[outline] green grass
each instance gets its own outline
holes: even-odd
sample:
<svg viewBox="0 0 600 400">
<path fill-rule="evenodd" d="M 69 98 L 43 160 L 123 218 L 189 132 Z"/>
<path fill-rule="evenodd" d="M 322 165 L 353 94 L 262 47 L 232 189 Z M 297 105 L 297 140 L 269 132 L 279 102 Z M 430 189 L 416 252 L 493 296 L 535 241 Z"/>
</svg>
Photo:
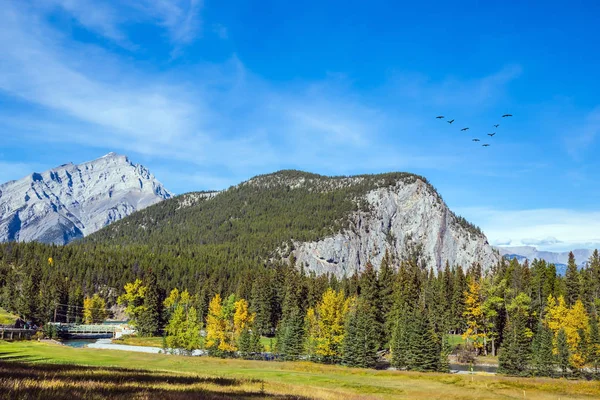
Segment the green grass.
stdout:
<svg viewBox="0 0 600 400">
<path fill-rule="evenodd" d="M 121 338 L 112 340 L 113 343 L 118 344 L 127 345 L 149 347 L 158 347 L 163 348 L 163 337 L 144 337 L 130 336 L 128 335 Z"/>
<path fill-rule="evenodd" d="M 464 344 L 465 342 L 461 335 L 448 335 L 448 341 L 450 345 L 450 346 L 455 347 L 460 344 Z"/>
<path fill-rule="evenodd" d="M 163 337 L 141 337 L 126 335 L 121 338 L 117 339 L 113 339 L 113 343 L 118 344 L 137 346 L 152 347 L 163 347 Z M 274 347 L 275 344 L 275 338 L 271 338 L 262 336 L 260 341 L 266 351 L 271 351 L 270 346 L 272 341 Z"/>
<path fill-rule="evenodd" d="M 10 325 L 14 324 L 18 317 L 8 312 L 2 308 L 0 308 L 0 325 Z"/>
<path fill-rule="evenodd" d="M 210 376 L 213 381 L 232 379 L 240 382 L 240 395 L 227 394 L 225 398 L 247 398 L 241 394 L 254 391 L 248 398 L 271 398 L 277 396 L 287 398 L 291 395 L 301 398 L 346 399 L 442 399 L 446 400 L 463 399 L 526 399 L 587 399 L 600 398 L 600 383 L 594 382 L 538 378 L 518 378 L 483 375 L 453 375 L 447 374 L 366 370 L 303 362 L 271 362 L 176 356 L 93 349 L 77 349 L 51 344 L 29 341 L 9 343 L 0 341 L 0 364 L 9 364 L 4 373 L 0 370 L 0 385 L 9 385 L 5 379 L 16 381 L 20 377 L 16 374 L 10 372 L 19 368 L 29 371 L 46 370 L 55 364 L 75 366 L 79 369 L 77 376 L 87 382 L 101 382 L 105 374 L 120 385 L 134 385 L 140 391 L 148 385 L 148 390 L 161 390 L 147 375 L 161 374 L 160 385 L 166 385 L 172 379 L 165 376 L 178 377 L 201 376 L 206 381 Z M 234 390 L 230 387 L 217 387 L 211 383 L 210 391 Z M 182 383 L 172 390 L 185 391 L 187 386 Z M 22 367 L 20 363 L 33 363 L 29 369 Z M 36 378 L 31 378 L 32 385 L 41 385 Z M 42 375 L 46 379 L 52 379 L 53 374 Z M 48 393 L 43 393 L 35 398 L 48 397 Z M 133 377 L 129 380 L 122 379 L 120 375 Z M 91 373 L 95 378 L 86 380 Z M 114 370 L 114 368 L 125 368 L 128 370 Z M 0 386 L 0 392 L 7 389 Z M 10 362 L 16 367 L 11 369 Z M 152 398 L 152 391 L 147 398 Z M 20 385 L 26 385 L 25 380 Z"/>
<path fill-rule="evenodd" d="M 263 346 L 266 349 L 264 350 L 268 352 L 272 351 L 271 347 L 271 343 L 274 347 L 276 342 L 275 338 L 270 338 L 265 336 L 261 336 L 261 338 L 260 342 Z"/>
</svg>

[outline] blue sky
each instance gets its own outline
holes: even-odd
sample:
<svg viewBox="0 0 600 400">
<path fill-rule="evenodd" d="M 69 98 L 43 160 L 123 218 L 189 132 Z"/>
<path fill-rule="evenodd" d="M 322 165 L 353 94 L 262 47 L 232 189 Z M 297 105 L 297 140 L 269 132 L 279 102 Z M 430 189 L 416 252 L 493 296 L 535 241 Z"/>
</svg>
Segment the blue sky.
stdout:
<svg viewBox="0 0 600 400">
<path fill-rule="evenodd" d="M 339 1 L 320 2 L 175 0 L 106 1 L 96 0 L 0 0 L 0 181 L 15 179 L 71 161 L 77 164 L 115 150 L 146 166 L 173 192 L 224 188 L 256 175 L 290 167 L 328 175 L 407 171 L 425 175 L 438 189 L 450 207 L 484 229 L 492 243 L 532 244 L 551 250 L 600 246 L 600 187 L 596 176 L 600 168 L 600 76 L 600 5 L 591 1 L 427 2 Z M 457 121 L 452 126 L 435 118 L 439 113 Z M 492 144 L 486 149 L 470 140 L 476 137 Z M 513 113 L 513 118 L 499 118 L 503 113 Z M 491 140 L 485 134 L 497 131 Z"/>
</svg>

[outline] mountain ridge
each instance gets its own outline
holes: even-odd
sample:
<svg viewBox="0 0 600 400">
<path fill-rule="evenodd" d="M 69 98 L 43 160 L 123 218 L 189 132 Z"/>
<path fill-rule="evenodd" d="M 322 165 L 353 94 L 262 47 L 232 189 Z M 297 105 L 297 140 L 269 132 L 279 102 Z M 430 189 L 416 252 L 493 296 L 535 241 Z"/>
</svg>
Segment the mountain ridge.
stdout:
<svg viewBox="0 0 600 400">
<path fill-rule="evenodd" d="M 171 193 L 142 165 L 132 163 L 128 157 L 111 152 L 100 158 L 79 164 L 67 163 L 40 173 L 35 172 L 18 180 L 13 180 L 0 185 L 0 241 L 38 241 L 47 243 L 64 244 L 92 233 L 110 223 L 164 199 L 172 197 Z"/>
<path fill-rule="evenodd" d="M 158 204 L 115 223 L 86 238 L 86 242 L 106 243 L 118 245 L 160 243 L 162 248 L 193 248 L 195 253 L 205 251 L 198 246 L 214 246 L 214 251 L 226 253 L 225 259 L 235 253 L 265 260 L 283 258 L 293 254 L 298 263 L 310 271 L 344 276 L 362 270 L 368 261 L 378 265 L 387 250 L 400 259 L 406 255 L 409 247 L 415 244 L 420 246 L 423 257 L 429 260 L 430 265 L 438 269 L 446 262 L 468 266 L 475 262 L 488 266 L 497 262 L 501 257 L 491 248 L 481 230 L 450 211 L 433 186 L 423 177 L 407 173 L 330 177 L 294 170 L 282 170 L 274 173 L 257 176 L 221 192 L 188 193 Z"/>
</svg>

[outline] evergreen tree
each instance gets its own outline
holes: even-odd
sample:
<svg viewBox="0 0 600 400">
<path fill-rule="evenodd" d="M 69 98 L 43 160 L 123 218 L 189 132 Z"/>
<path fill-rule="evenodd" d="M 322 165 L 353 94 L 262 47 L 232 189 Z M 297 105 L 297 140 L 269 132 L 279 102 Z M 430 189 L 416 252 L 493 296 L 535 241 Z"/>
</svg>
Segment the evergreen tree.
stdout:
<svg viewBox="0 0 600 400">
<path fill-rule="evenodd" d="M 22 319 L 26 321 L 30 321 L 36 324 L 45 321 L 40 321 L 39 316 L 39 295 L 41 276 L 41 272 L 37 263 L 35 263 L 28 268 L 28 272 L 24 275 L 21 288 L 22 288 L 19 297 L 17 309 Z"/>
<path fill-rule="evenodd" d="M 408 323 L 407 335 L 408 339 L 408 346 L 407 369 L 421 371 L 440 371 L 441 343 L 429 320 L 427 310 L 423 309 L 416 309 Z"/>
<path fill-rule="evenodd" d="M 407 327 L 409 319 L 407 313 L 408 307 L 405 305 L 399 309 L 398 316 L 393 332 L 391 343 L 391 350 L 392 358 L 391 365 L 398 369 L 403 369 L 408 366 L 409 350 L 408 331 Z"/>
<path fill-rule="evenodd" d="M 163 309 L 164 295 L 158 286 L 156 274 L 150 269 L 147 274 L 145 282 L 146 291 L 145 292 L 143 302 L 143 311 L 137 321 L 137 331 L 139 336 L 159 336 L 163 327 Z"/>
<path fill-rule="evenodd" d="M 372 368 L 376 366 L 379 335 L 376 328 L 376 322 L 368 304 L 365 299 L 359 299 L 356 305 L 352 307 L 347 319 L 345 327 L 346 331 L 342 345 L 342 363 L 348 366 L 366 368 Z"/>
<path fill-rule="evenodd" d="M 597 317 L 593 317 L 590 322 L 589 347 L 589 361 L 596 374 L 600 371 L 600 335 L 599 322 Z"/>
<path fill-rule="evenodd" d="M 528 362 L 528 356 L 529 352 L 527 348 L 527 340 L 524 334 L 524 324 L 520 317 L 512 320 L 507 324 L 504 336 L 504 340 L 500 349 L 499 356 L 499 365 L 498 372 L 511 375 L 521 375 L 527 370 Z"/>
<path fill-rule="evenodd" d="M 553 340 L 554 336 L 552 331 L 541 322 L 534 337 L 532 359 L 536 374 L 540 376 L 553 376 L 556 365 L 556 358 L 553 352 Z"/>
<path fill-rule="evenodd" d="M 452 346 L 450 345 L 448 335 L 442 335 L 440 359 L 438 370 L 440 372 L 446 372 L 446 373 L 450 372 L 450 366 L 449 357 L 452 351 Z"/>
<path fill-rule="evenodd" d="M 557 353 L 557 363 L 561 370 L 563 378 L 567 374 L 570 363 L 571 354 L 569 348 L 567 340 L 567 336 L 564 329 L 559 329 L 556 341 Z"/>
<path fill-rule="evenodd" d="M 465 309 L 464 302 L 465 295 L 464 295 L 467 290 L 467 282 L 464 274 L 462 268 L 459 266 L 454 269 L 454 278 L 452 286 L 453 291 L 451 305 L 451 328 L 455 333 L 464 331 L 465 325 L 463 317 Z"/>
<path fill-rule="evenodd" d="M 285 360 L 296 360 L 304 353 L 305 331 L 305 326 L 304 317 L 299 308 L 295 308 L 285 319 L 281 321 L 277 334 L 277 341 L 276 348 L 278 353 L 283 355 Z"/>
<path fill-rule="evenodd" d="M 527 326 L 531 301 L 529 297 L 523 293 L 519 293 L 511 302 L 508 308 L 509 316 L 509 322 L 506 326 L 502 345 L 499 356 L 499 372 L 512 375 L 523 375 L 527 371 L 531 354 L 531 331 Z"/>
<path fill-rule="evenodd" d="M 573 306 L 579 297 L 581 290 L 580 276 L 578 271 L 577 266 L 573 252 L 570 252 L 565 276 L 566 296 L 565 300 L 566 300 L 568 306 Z"/>
<path fill-rule="evenodd" d="M 381 302 L 381 314 L 383 319 L 379 322 L 383 324 L 383 335 L 382 342 L 383 347 L 388 347 L 392 334 L 392 328 L 388 322 L 394 303 L 394 291 L 395 273 L 392 265 L 393 261 L 387 249 L 381 263 L 378 275 L 379 291 Z"/>
<path fill-rule="evenodd" d="M 251 358 L 252 348 L 252 335 L 249 329 L 244 329 L 241 333 L 239 337 L 237 346 L 240 353 L 241 357 L 247 359 Z"/>
<path fill-rule="evenodd" d="M 364 312 L 368 312 L 372 324 L 372 328 L 375 333 L 375 342 L 378 350 L 383 347 L 386 341 L 384 328 L 385 318 L 384 311 L 382 307 L 381 290 L 377 274 L 372 264 L 368 262 L 365 269 L 360 279 L 360 296 L 364 304 L 361 308 Z"/>
</svg>

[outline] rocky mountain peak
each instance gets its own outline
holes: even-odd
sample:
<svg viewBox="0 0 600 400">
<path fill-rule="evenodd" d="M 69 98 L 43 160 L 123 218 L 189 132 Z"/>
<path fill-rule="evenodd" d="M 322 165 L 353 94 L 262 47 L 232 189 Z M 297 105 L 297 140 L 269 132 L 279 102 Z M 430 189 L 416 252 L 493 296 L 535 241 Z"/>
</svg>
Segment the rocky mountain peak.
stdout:
<svg viewBox="0 0 600 400">
<path fill-rule="evenodd" d="M 41 173 L 35 172 L 25 178 L 0 185 L 0 241 L 36 241 L 61 244 L 94 232 L 101 228 L 138 210 L 173 196 L 144 166 L 130 162 L 129 157 L 111 152 L 98 159 L 76 165 L 72 163 L 65 164 Z"/>
</svg>

